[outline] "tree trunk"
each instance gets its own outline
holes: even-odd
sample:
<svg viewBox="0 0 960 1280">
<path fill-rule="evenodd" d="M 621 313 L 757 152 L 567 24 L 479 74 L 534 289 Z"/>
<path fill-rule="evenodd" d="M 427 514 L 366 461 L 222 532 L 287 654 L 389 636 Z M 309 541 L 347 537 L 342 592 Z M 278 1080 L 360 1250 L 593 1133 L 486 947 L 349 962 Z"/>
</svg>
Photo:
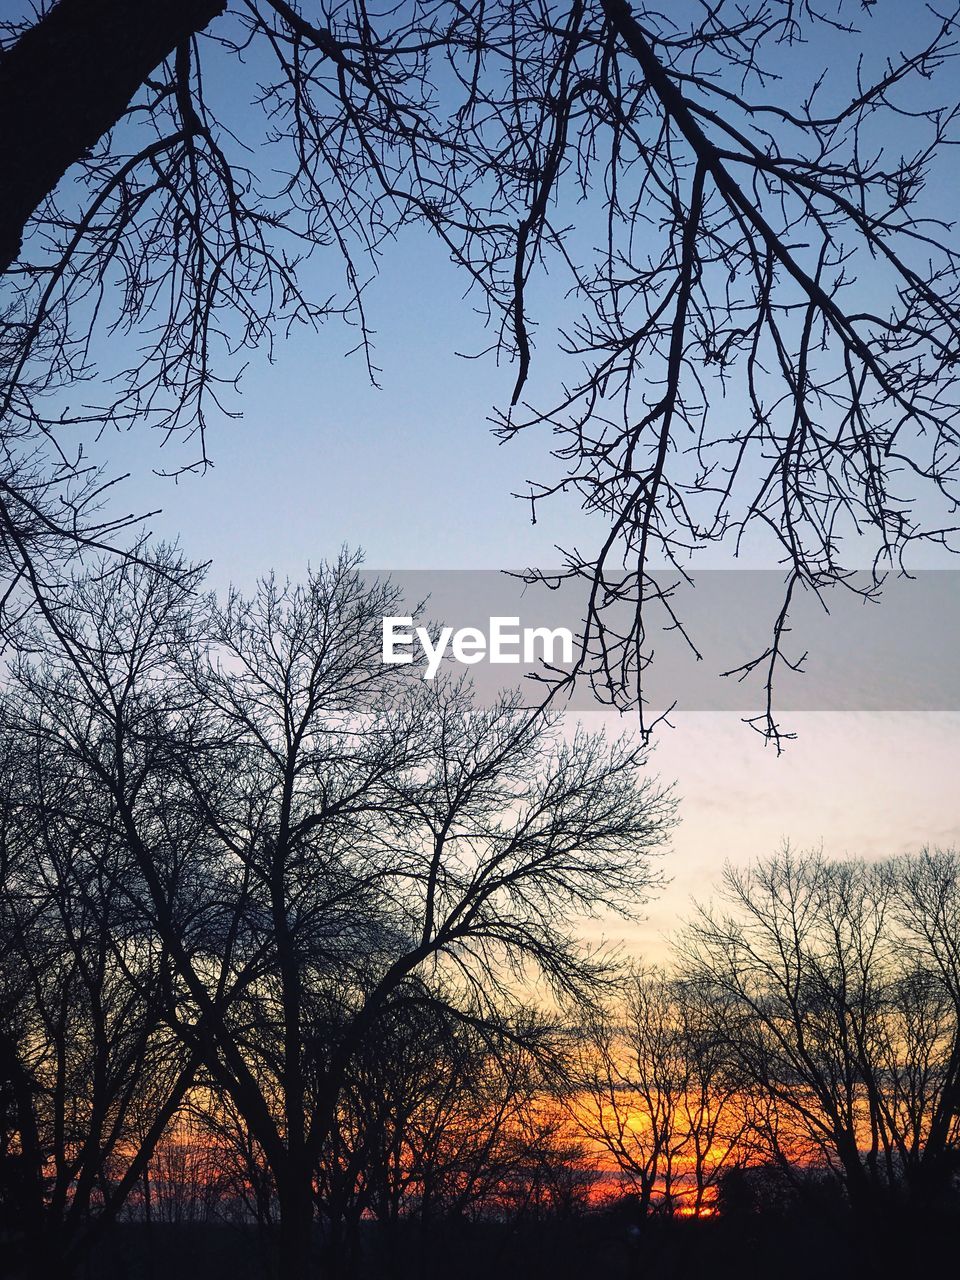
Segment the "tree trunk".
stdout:
<svg viewBox="0 0 960 1280">
<path fill-rule="evenodd" d="M 25 222 L 66 173 L 118 122 L 143 81 L 184 40 L 199 31 L 226 9 L 226 0 L 61 0 L 0 57 L 0 172 L 4 181 L 0 208 L 0 271 L 6 271 L 19 255 Z"/>
<path fill-rule="evenodd" d="M 855 1218 L 872 1221 L 877 1205 L 876 1189 L 866 1173 L 854 1134 L 844 1131 L 836 1135 L 836 1148 L 844 1171 L 847 1194 L 851 1210 Z"/>
<path fill-rule="evenodd" d="M 277 1258 L 279 1280 L 309 1280 L 312 1270 L 313 1240 L 313 1198 L 309 1177 L 300 1177 L 292 1170 L 289 1176 L 277 1180 L 277 1188 L 280 1222 L 279 1244 Z"/>
</svg>

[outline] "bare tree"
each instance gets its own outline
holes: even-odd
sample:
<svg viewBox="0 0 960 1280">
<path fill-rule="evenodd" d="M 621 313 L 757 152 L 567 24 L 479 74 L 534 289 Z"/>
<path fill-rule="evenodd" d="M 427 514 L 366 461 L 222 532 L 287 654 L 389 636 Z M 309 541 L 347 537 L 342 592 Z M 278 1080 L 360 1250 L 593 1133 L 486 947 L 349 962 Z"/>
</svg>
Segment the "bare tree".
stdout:
<svg viewBox="0 0 960 1280">
<path fill-rule="evenodd" d="M 573 926 L 574 915 L 610 908 L 630 913 L 656 882 L 650 863 L 673 819 L 669 793 L 643 774 L 644 749 L 578 733 L 565 742 L 545 714 L 522 711 L 514 698 L 480 710 L 464 686 L 414 684 L 379 661 L 379 622 L 393 589 L 363 584 L 353 560 L 345 558 L 313 575 L 302 589 L 265 582 L 257 597 L 199 611 L 178 563 L 121 566 L 100 581 L 83 581 L 37 635 L 47 658 L 25 664 L 19 676 L 25 704 L 42 712 L 46 742 L 116 813 L 131 871 L 126 893 L 170 959 L 168 1017 L 181 1039 L 228 1095 L 269 1167 L 279 1214 L 280 1263 L 284 1276 L 304 1275 L 312 1252 L 315 1162 L 336 1125 L 349 1068 L 389 1006 L 415 974 L 436 974 L 449 1016 L 500 1029 L 523 1002 L 520 984 L 538 974 L 561 1001 L 590 997 L 607 972 L 604 957 L 585 953 Z"/>
<path fill-rule="evenodd" d="M 705 989 L 696 981 L 677 974 L 674 978 L 679 1037 L 686 1062 L 685 1083 L 681 1103 L 681 1127 L 688 1141 L 681 1153 L 680 1208 L 697 1216 L 715 1209 L 719 1183 L 731 1166 L 749 1159 L 749 1136 L 756 1125 L 754 1098 L 729 1050 L 728 1019 L 733 1010 L 715 991 Z"/>
<path fill-rule="evenodd" d="M 528 1101 L 519 1116 L 518 1122 L 507 1135 L 502 1163 L 494 1167 L 498 1179 L 491 1189 L 491 1207 L 500 1215 L 505 1215 L 516 1229 L 535 1222 L 564 1220 L 585 1213 L 599 1175 L 582 1134 L 572 1120 L 568 1109 L 555 1098 L 543 1094 Z"/>
<path fill-rule="evenodd" d="M 128 897 L 130 859 L 108 798 L 90 791 L 59 757 L 43 748 L 43 730 L 38 724 L 16 727 L 7 719 L 0 868 L 0 948 L 3 1078 L 13 1097 L 20 1195 L 14 1226 L 22 1240 L 27 1274 L 39 1276 L 70 1274 L 124 1206 L 193 1081 L 197 1062 L 170 1031 L 167 1019 L 167 956 L 142 933 L 139 918 Z"/>
<path fill-rule="evenodd" d="M 361 1046 L 348 1069 L 336 1122 L 319 1162 L 318 1206 L 329 1222 L 329 1246 L 345 1270 L 356 1252 L 363 1215 L 379 1224 L 380 1270 L 402 1274 L 420 1258 L 424 1265 L 447 1223 L 503 1210 L 507 1183 L 517 1196 L 523 1177 L 531 1171 L 530 1121 L 533 1108 L 555 1089 L 557 1069 L 563 1057 L 561 1032 L 533 1009 L 519 1017 L 481 1023 L 466 1017 L 450 995 L 433 991 L 419 978 L 407 983 L 383 1009 L 366 1043 Z M 558 1167 L 553 1171 L 558 1187 L 563 1175 Z"/>
<path fill-rule="evenodd" d="M 661 973 L 638 974 L 630 988 L 621 1024 L 616 1013 L 600 1012 L 585 1043 L 583 1098 L 574 1098 L 575 1114 L 586 1135 L 611 1157 L 618 1174 L 637 1197 L 641 1215 L 645 1216 L 665 1200 L 672 1206 L 674 1157 L 685 1138 L 679 1132 L 677 1113 L 684 1085 L 680 1049 L 664 998 L 667 980 Z"/>
<path fill-rule="evenodd" d="M 732 1069 L 725 1036 L 718 1029 L 718 1007 L 697 984 L 664 970 L 653 968 L 635 971 L 614 1007 L 597 1012 L 583 1047 L 582 1088 L 572 1099 L 574 1115 L 586 1135 L 612 1163 L 621 1181 L 635 1193 L 640 1216 L 684 1210 L 698 1215 L 710 1206 L 711 1195 L 728 1161 L 740 1159 L 750 1102 L 741 1078 Z"/>
<path fill-rule="evenodd" d="M 724 994 L 731 1046 L 743 1075 L 790 1117 L 799 1161 L 811 1150 L 842 1180 L 852 1206 L 861 1213 L 897 1200 L 927 1203 L 934 1185 L 942 1192 L 951 1146 L 956 1140 L 956 1007 L 931 944 L 937 929 L 919 903 L 934 901 L 951 874 L 949 860 L 920 859 L 876 864 L 830 862 L 821 856 L 786 852 L 746 872 L 726 871 L 722 909 L 702 909 L 689 928 L 683 950 L 702 980 Z M 903 919 L 910 919 L 914 946 L 903 931 Z M 780 1146 L 789 1156 L 790 1136 Z"/>
<path fill-rule="evenodd" d="M 907 1050 L 897 1058 L 898 1101 L 906 1113 L 902 1127 L 908 1138 L 919 1198 L 935 1204 L 949 1187 L 960 1162 L 960 856 L 953 850 L 925 850 L 917 858 L 903 858 L 894 865 L 897 898 L 896 913 L 902 927 L 908 960 L 898 1007 L 903 1024 L 900 1040 Z"/>
<path fill-rule="evenodd" d="M 110 522 L 93 514 L 101 491 L 72 440 L 77 427 L 144 420 L 195 439 L 183 466 L 206 461 L 205 426 L 236 378 L 242 351 L 265 346 L 288 325 L 345 312 L 375 377 L 362 289 L 379 255 L 403 223 L 424 223 L 459 267 L 492 328 L 491 345 L 517 361 L 512 405 L 498 420 L 504 436 L 545 426 L 564 470 L 526 491 L 532 505 L 557 492 L 573 494 L 605 527 L 595 548 L 568 553 L 564 575 L 585 584 L 588 600 L 578 670 L 606 701 L 641 704 L 653 617 L 677 624 L 670 589 L 650 574 L 659 565 L 687 574 L 689 558 L 708 543 L 759 544 L 785 563 L 784 601 L 754 662 L 768 688 L 758 728 L 780 738 L 771 688 L 784 651 L 795 594 L 847 582 L 852 562 L 873 564 L 870 596 L 916 543 L 954 544 L 956 483 L 957 247 L 936 195 L 955 136 L 955 8 L 918 10 L 908 38 L 882 7 L 843 0 L 830 15 L 791 1 L 675 5 L 669 13 L 623 0 L 463 4 L 415 0 L 377 14 L 354 4 L 309 9 L 295 0 L 192 0 L 129 7 L 112 0 L 63 0 L 8 28 L 0 69 L 0 109 L 8 122 L 2 258 L 11 263 L 28 218 L 23 254 L 10 271 L 3 334 L 3 533 L 11 574 L 36 578 L 67 540 L 109 541 Z M 550 316 L 556 287 L 561 338 L 573 365 L 563 394 L 538 389 L 525 407 L 539 311 Z M 309 297 L 303 257 L 328 248 L 342 260 L 345 286 L 336 299 Z M 65 409 L 61 389 L 92 379 L 102 394 L 94 410 Z M 218 92 L 244 85 L 254 109 L 239 114 Z M 95 331 L 113 337 L 101 365 Z"/>
</svg>

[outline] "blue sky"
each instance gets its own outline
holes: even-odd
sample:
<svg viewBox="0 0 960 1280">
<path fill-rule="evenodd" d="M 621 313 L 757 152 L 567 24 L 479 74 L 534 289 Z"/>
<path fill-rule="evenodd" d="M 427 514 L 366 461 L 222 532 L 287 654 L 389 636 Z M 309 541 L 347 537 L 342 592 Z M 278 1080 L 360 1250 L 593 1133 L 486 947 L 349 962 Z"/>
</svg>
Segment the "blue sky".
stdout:
<svg viewBox="0 0 960 1280">
<path fill-rule="evenodd" d="M 109 436 L 98 449 L 110 472 L 131 470 L 118 501 L 133 509 L 164 508 L 150 524 L 159 536 L 180 539 L 189 555 L 213 560 L 212 583 L 249 582 L 270 568 L 296 576 L 307 561 L 333 555 L 342 544 L 364 547 L 369 563 L 384 568 L 482 568 L 559 563 L 555 545 L 595 544 L 603 529 L 580 514 L 574 498 L 540 504 L 535 528 L 526 505 L 510 495 L 559 473 L 549 459 L 550 433 L 541 429 L 503 446 L 490 433 L 488 416 L 508 401 L 515 371 L 488 358 L 466 361 L 455 353 L 479 351 L 491 340 L 470 300 L 462 298 L 464 280 L 426 232 L 410 229 L 385 250 L 364 299 L 374 329 L 381 390 L 371 386 L 360 356 L 345 357 L 357 333 L 333 318 L 317 334 L 301 330 L 278 340 L 273 365 L 258 352 L 245 372 L 239 399 L 230 402 L 243 418 L 213 422 L 207 445 L 215 466 L 203 476 L 184 475 L 177 483 L 151 476 L 152 469 L 173 470 L 193 458 L 192 446 L 176 439 L 161 449 L 159 438 L 137 424 L 127 436 Z M 863 16 L 863 36 L 842 37 L 820 26 L 816 42 L 784 52 L 781 84 L 768 87 L 770 98 L 797 100 L 820 68 L 864 57 L 864 81 L 882 73 L 884 56 L 908 39 L 914 48 L 932 20 L 925 5 L 907 6 L 917 19 L 904 31 L 904 4 L 883 0 Z M 532 313 L 542 321 L 528 392 L 534 403 L 547 404 L 577 368 L 557 353 L 552 321 L 573 314 L 563 302 L 563 283 L 556 276 L 535 289 Z M 242 134 L 262 127 L 241 105 L 255 79 L 253 67 L 214 64 L 207 72 L 208 92 L 229 99 Z M 335 254 L 319 252 L 306 269 L 313 295 L 324 298 L 342 286 L 342 270 Z M 584 205 L 568 214 L 583 244 L 591 237 Z M 697 558 L 704 568 L 732 563 L 726 547 Z M 928 192 L 928 207 L 940 213 L 951 194 L 945 189 Z M 771 561 L 750 550 L 742 567 L 765 567 Z M 912 146 L 909 122 L 903 121 L 903 147 Z"/>
<path fill-rule="evenodd" d="M 162 504 L 165 513 L 150 524 L 163 537 L 179 536 L 188 552 L 214 561 L 212 580 L 247 582 L 272 568 L 296 576 L 306 563 L 334 555 L 341 544 L 364 547 L 369 563 L 387 568 L 491 568 L 526 563 L 558 563 L 552 545 L 571 536 L 571 509 L 542 509 L 533 528 L 525 505 L 509 496 L 531 476 L 542 477 L 548 464 L 541 435 L 499 445 L 486 422 L 494 404 L 508 397 L 514 374 L 491 360 L 463 360 L 454 353 L 479 349 L 486 341 L 481 323 L 461 298 L 462 281 L 424 234 L 411 231 L 386 258 L 365 299 L 375 326 L 380 388 L 372 387 L 361 358 L 343 354 L 355 341 L 354 333 L 332 319 L 318 335 L 301 330 L 277 344 L 275 364 L 256 357 L 242 379 L 241 419 L 216 424 L 209 443 L 214 465 L 204 476 L 187 475 L 175 483 L 148 475 L 150 468 L 174 467 L 188 456 L 190 447 L 175 439 L 161 450 L 155 437 L 135 429 L 125 437 L 110 436 L 103 444 L 111 465 L 135 472 L 124 493 L 138 510 Z M 324 265 L 319 258 L 310 269 L 320 275 Z"/>
</svg>

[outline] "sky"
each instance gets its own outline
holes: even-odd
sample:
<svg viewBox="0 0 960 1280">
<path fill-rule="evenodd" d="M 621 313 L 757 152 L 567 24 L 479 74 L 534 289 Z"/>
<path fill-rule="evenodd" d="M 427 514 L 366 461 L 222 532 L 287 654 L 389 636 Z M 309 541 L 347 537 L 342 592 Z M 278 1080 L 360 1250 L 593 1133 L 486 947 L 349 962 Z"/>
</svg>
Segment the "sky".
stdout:
<svg viewBox="0 0 960 1280">
<path fill-rule="evenodd" d="M 344 355 L 356 337 L 333 320 L 318 334 L 299 331 L 277 345 L 275 362 L 256 355 L 242 380 L 241 419 L 214 424 L 209 446 L 214 465 L 204 474 L 162 480 L 151 471 L 174 468 L 186 458 L 139 428 L 98 445 L 112 473 L 130 470 L 121 504 L 136 511 L 163 507 L 149 524 L 157 537 L 179 541 L 188 555 L 211 562 L 210 585 L 248 587 L 270 569 L 295 578 L 344 546 L 363 548 L 368 564 L 379 569 L 481 569 L 558 564 L 556 546 L 589 541 L 591 528 L 572 502 L 543 504 L 531 526 L 528 506 L 510 495 L 549 475 L 546 438 L 534 433 L 502 446 L 489 431 L 492 407 L 507 402 L 515 373 L 489 359 L 463 360 L 455 352 L 478 351 L 487 341 L 455 270 L 425 235 L 411 230 L 386 255 L 364 299 L 375 329 L 381 389 L 371 387 L 361 359 Z M 960 773 L 960 713 L 798 712 L 790 721 L 798 736 L 779 757 L 733 713 L 690 712 L 657 733 L 650 766 L 678 786 L 681 823 L 662 869 L 672 884 L 626 940 L 645 955 L 657 955 L 692 894 L 707 896 L 723 861 L 745 862 L 772 852 L 786 839 L 801 848 L 822 846 L 829 855 L 875 857 L 934 844 L 960 844 L 956 781 Z M 547 342 L 535 353 L 535 388 L 556 385 L 562 371 Z M 337 283 L 329 258 L 310 267 L 318 293 L 329 293 Z M 587 725 L 629 730 L 631 720 L 591 711 Z M 700 567 L 732 567 L 726 552 L 713 552 Z M 888 29 L 903 7 L 879 5 Z M 772 567 L 748 556 L 739 567 Z"/>
<path fill-rule="evenodd" d="M 295 578 L 343 545 L 364 548 L 368 564 L 379 569 L 483 569 L 559 563 L 554 544 L 567 542 L 579 524 L 573 511 L 545 504 L 534 528 L 523 504 L 509 496 L 544 467 L 541 441 L 498 444 L 486 425 L 491 403 L 505 399 L 512 372 L 456 358 L 450 351 L 477 331 L 460 306 L 456 284 L 424 247 L 385 269 L 371 303 L 378 327 L 382 390 L 371 389 L 359 361 L 343 358 L 337 332 L 281 345 L 274 367 L 254 367 L 244 388 L 243 419 L 223 425 L 213 440 L 214 467 L 203 476 L 150 480 L 142 473 L 143 438 L 130 439 L 139 473 L 129 489 L 140 509 L 162 503 L 164 513 L 150 523 L 160 537 L 179 538 L 190 555 L 212 559 L 210 582 L 219 588 L 232 581 L 246 588 L 270 569 Z M 829 855 L 877 857 L 934 845 L 960 845 L 956 779 L 960 776 L 960 713 L 820 711 L 789 714 L 789 727 L 798 734 L 779 757 L 733 712 L 689 712 L 656 734 L 650 765 L 662 778 L 677 781 L 680 823 L 661 869 L 671 884 L 645 911 L 645 921 L 622 934 L 633 952 L 663 958 L 667 938 L 695 895 L 707 895 L 725 860 L 742 863 L 774 852 L 787 839 L 798 848 L 822 847 Z M 632 719 L 598 711 L 585 715 L 587 727 L 629 732 Z M 624 926 L 605 920 L 600 930 L 613 939 Z M 718 556 L 703 566 L 733 567 Z M 411 279 L 422 287 L 411 299 Z"/>
</svg>

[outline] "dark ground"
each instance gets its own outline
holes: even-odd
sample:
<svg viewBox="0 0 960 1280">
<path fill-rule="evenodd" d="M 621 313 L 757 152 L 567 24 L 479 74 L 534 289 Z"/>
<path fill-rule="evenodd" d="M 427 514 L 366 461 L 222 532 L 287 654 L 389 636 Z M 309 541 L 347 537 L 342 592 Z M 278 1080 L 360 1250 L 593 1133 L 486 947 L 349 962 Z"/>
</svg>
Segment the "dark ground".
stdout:
<svg viewBox="0 0 960 1280">
<path fill-rule="evenodd" d="M 848 1280 L 859 1277 L 930 1277 L 955 1275 L 960 1257 L 960 1221 L 945 1219 L 908 1229 L 888 1219 L 866 1231 L 818 1217 L 651 1221 L 639 1226 L 616 1214 L 593 1214 L 576 1220 L 525 1223 L 521 1226 L 458 1223 L 438 1226 L 426 1241 L 407 1228 L 388 1243 L 373 1224 L 363 1230 L 363 1263 L 353 1274 L 353 1280 L 569 1280 L 592 1276 L 609 1280 L 685 1280 L 703 1277 L 708 1280 Z M 123 1225 L 105 1242 L 80 1277 L 93 1280 L 264 1280 L 269 1276 L 268 1243 L 252 1229 L 221 1226 L 163 1226 Z"/>
</svg>

